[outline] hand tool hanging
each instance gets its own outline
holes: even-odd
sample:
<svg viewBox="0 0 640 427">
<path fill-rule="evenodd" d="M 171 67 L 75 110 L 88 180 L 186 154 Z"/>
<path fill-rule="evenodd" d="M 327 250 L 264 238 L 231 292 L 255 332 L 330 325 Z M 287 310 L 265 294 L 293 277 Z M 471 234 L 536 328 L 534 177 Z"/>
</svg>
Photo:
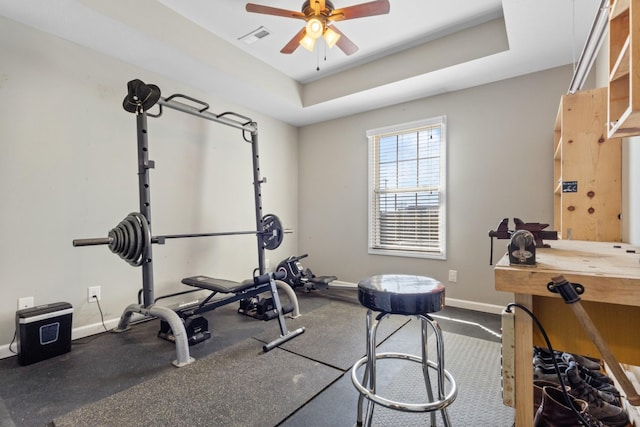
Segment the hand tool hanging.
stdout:
<svg viewBox="0 0 640 427">
<path fill-rule="evenodd" d="M 571 308 L 579 322 L 602 356 L 608 367 L 620 385 L 629 403 L 634 406 L 640 406 L 640 397 L 634 387 L 598 330 L 580 302 L 580 297 L 575 289 L 581 285 L 569 283 L 563 275 L 552 277 L 552 282 L 548 283 L 547 288 L 552 292 L 559 293 L 565 302 Z"/>
</svg>

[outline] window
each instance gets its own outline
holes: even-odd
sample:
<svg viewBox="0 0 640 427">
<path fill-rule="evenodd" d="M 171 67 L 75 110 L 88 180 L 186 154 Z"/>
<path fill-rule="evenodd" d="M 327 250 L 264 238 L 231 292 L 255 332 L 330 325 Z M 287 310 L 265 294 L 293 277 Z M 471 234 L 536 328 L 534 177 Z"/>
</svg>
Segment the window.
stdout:
<svg viewBox="0 0 640 427">
<path fill-rule="evenodd" d="M 390 255 L 445 259 L 445 218 L 446 196 L 445 190 L 446 116 L 366 131 L 369 142 L 369 253 Z"/>
</svg>

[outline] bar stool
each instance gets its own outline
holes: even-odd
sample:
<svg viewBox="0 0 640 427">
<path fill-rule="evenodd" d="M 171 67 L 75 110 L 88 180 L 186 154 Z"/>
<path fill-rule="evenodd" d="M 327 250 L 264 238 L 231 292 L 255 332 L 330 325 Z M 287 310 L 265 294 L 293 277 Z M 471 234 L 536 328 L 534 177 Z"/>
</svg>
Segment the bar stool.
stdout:
<svg viewBox="0 0 640 427">
<path fill-rule="evenodd" d="M 366 319 L 366 356 L 358 360 L 351 369 L 352 382 L 359 392 L 357 426 L 363 426 L 363 400 L 367 399 L 365 426 L 370 426 L 373 415 L 374 404 L 406 412 L 431 412 L 431 426 L 436 427 L 436 411 L 440 411 L 445 427 L 451 426 L 447 408 L 457 397 L 457 387 L 454 379 L 444 366 L 444 347 L 442 334 L 439 324 L 427 314 L 439 311 L 444 307 L 445 286 L 437 280 L 427 277 L 408 275 L 394 275 L 386 274 L 371 277 L 358 282 L 358 298 L 361 304 L 368 308 Z M 385 358 L 400 359 L 420 363 L 427 390 L 428 403 L 407 403 L 394 401 L 376 394 L 376 360 Z M 376 333 L 381 320 L 391 315 L 417 316 L 421 322 L 422 356 L 395 352 L 386 352 L 376 353 Z M 435 362 L 428 359 L 427 339 L 428 325 L 433 329 L 436 343 L 437 358 Z M 434 399 L 429 372 L 429 368 L 437 372 L 437 381 L 438 399 Z M 362 365 L 366 366 L 361 384 L 358 378 L 356 372 Z M 445 394 L 445 379 L 449 384 L 449 392 Z M 373 311 L 380 313 L 374 317 Z"/>
</svg>

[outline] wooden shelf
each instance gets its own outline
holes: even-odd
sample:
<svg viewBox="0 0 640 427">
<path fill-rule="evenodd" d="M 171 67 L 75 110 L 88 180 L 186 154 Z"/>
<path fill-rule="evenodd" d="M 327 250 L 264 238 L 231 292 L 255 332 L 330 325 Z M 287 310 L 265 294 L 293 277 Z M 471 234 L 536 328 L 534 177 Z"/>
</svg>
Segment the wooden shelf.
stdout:
<svg viewBox="0 0 640 427">
<path fill-rule="evenodd" d="M 630 37 L 627 37 L 625 42 L 622 47 L 621 51 L 618 57 L 612 67 L 609 78 L 609 81 L 612 82 L 628 76 L 630 71 L 629 45 L 630 41 Z"/>
<path fill-rule="evenodd" d="M 610 15 L 610 19 L 612 19 L 618 16 L 625 11 L 629 9 L 630 1 L 631 0 L 614 0 L 611 4 Z"/>
<path fill-rule="evenodd" d="M 626 137 L 640 135 L 640 72 L 640 32 L 637 28 L 640 24 L 640 3 L 624 0 L 612 0 L 609 16 L 609 80 L 608 103 L 608 137 Z"/>
<path fill-rule="evenodd" d="M 571 239 L 593 241 L 621 241 L 621 226 L 619 216 L 621 212 L 621 138 L 607 138 L 606 122 L 607 108 L 607 88 L 600 88 L 562 96 L 554 127 L 554 228 L 562 239 Z"/>
</svg>

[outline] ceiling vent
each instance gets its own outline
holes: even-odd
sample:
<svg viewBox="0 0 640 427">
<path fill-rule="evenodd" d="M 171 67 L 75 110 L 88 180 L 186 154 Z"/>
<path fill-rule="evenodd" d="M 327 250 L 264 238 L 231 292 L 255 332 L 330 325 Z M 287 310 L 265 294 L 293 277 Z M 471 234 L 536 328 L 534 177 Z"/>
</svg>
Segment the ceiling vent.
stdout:
<svg viewBox="0 0 640 427">
<path fill-rule="evenodd" d="M 267 36 L 272 33 L 268 29 L 263 26 L 260 26 L 255 30 L 237 39 L 240 40 L 247 44 L 252 44 L 261 39 Z"/>
</svg>

